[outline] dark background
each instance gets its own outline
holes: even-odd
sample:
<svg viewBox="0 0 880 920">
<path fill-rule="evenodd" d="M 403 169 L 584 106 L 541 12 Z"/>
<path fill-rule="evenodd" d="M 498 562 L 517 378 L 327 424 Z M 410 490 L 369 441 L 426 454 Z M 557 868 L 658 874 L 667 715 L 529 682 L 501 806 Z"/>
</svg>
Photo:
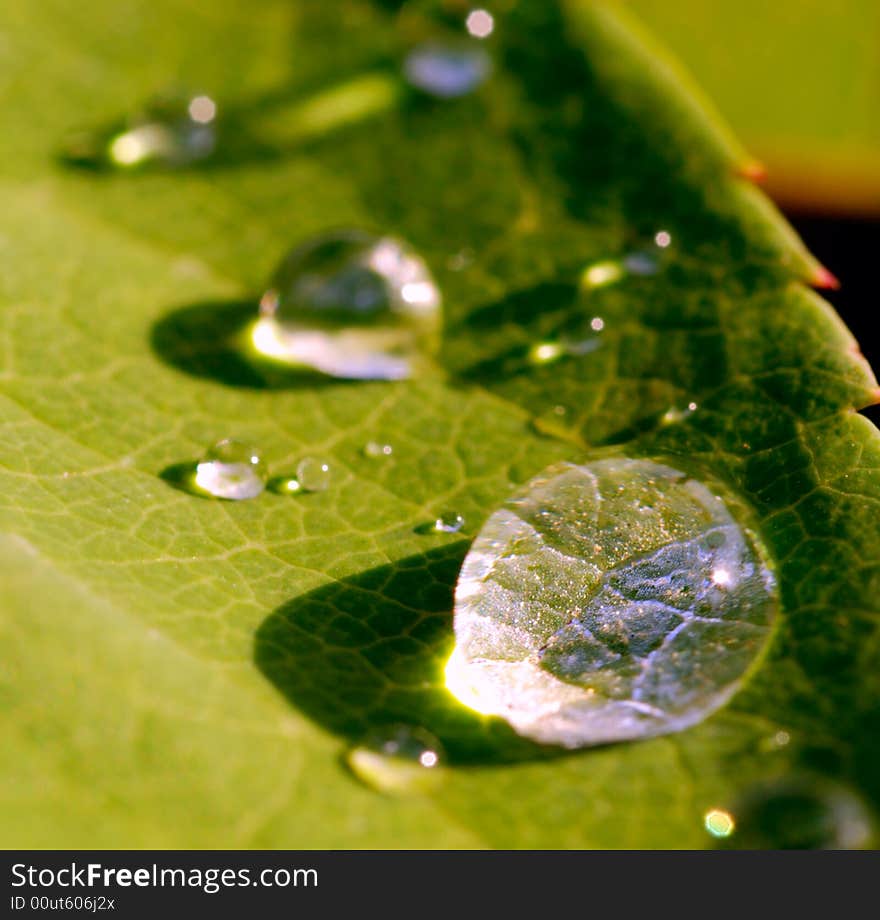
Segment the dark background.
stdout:
<svg viewBox="0 0 880 920">
<path fill-rule="evenodd" d="M 822 291 L 823 296 L 833 304 L 859 343 L 863 353 L 876 372 L 880 374 L 880 336 L 877 331 L 878 294 L 880 294 L 880 221 L 853 219 L 835 219 L 789 213 L 789 217 L 809 248 L 817 257 L 842 283 L 839 291 Z M 880 405 L 866 409 L 864 413 L 880 427 Z"/>
</svg>

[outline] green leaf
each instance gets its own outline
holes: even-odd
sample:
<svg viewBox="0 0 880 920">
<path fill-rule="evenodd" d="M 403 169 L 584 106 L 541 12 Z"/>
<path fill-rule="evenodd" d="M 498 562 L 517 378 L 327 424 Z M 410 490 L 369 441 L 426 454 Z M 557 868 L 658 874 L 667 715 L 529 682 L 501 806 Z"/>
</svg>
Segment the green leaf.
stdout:
<svg viewBox="0 0 880 920">
<path fill-rule="evenodd" d="M 431 17 L 386 4 L 190 3 L 92 3 L 84 10 L 53 0 L 5 9 L 4 132 L 0 147 L 3 344 L 0 458 L 3 546 L 4 846 L 63 847 L 684 847 L 709 845 L 703 813 L 732 803 L 757 780 L 796 774 L 825 775 L 877 805 L 880 438 L 856 409 L 877 399 L 876 382 L 832 310 L 804 286 L 818 268 L 764 198 L 734 173 L 745 157 L 667 60 L 612 3 L 521 4 L 497 15 L 495 77 L 474 95 L 440 103 L 408 95 L 394 76 L 404 42 L 433 32 Z M 610 445 L 631 456 L 662 454 L 704 464 L 753 506 L 779 575 L 783 609 L 768 657 L 728 708 L 680 735 L 559 757 L 460 707 L 443 688 L 443 666 L 451 647 L 451 592 L 469 537 L 514 488 L 550 463 Z M 288 379 L 240 360 L 228 342 L 255 308 L 261 284 L 288 247 L 330 226 L 369 225 L 410 239 L 435 271 L 448 307 L 442 374 L 397 384 Z M 75 172 L 52 157 L 67 128 L 112 119 L 172 82 L 209 92 L 233 113 L 227 153 L 197 171 L 127 175 Z M 327 493 L 228 502 L 201 499 L 174 488 L 167 471 L 224 436 L 258 443 L 276 474 L 310 454 L 330 458 L 335 478 Z M 453 765 L 436 795 L 392 800 L 358 785 L 338 761 L 346 742 L 387 721 L 419 721 L 442 738 Z M 673 239 L 657 273 L 584 292 L 578 283 L 585 266 L 626 256 L 664 229 Z M 527 360 L 535 341 L 595 337 L 594 319 L 602 318 L 601 347 L 540 367 Z M 423 525 L 449 509 L 467 518 L 462 535 L 423 534 Z M 370 440 L 393 444 L 392 457 L 363 456 Z M 698 404 L 670 425 L 667 412 Z"/>
</svg>

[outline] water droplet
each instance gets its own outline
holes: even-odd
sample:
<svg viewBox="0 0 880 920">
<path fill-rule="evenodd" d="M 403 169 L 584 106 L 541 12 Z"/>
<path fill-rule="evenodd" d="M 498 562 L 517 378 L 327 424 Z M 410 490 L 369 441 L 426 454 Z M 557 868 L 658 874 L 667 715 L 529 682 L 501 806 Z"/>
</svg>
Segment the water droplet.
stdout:
<svg viewBox="0 0 880 920">
<path fill-rule="evenodd" d="M 765 643 L 777 605 L 776 584 L 756 537 L 732 516 L 737 500 L 722 501 L 703 483 L 658 462 L 613 457 L 582 465 L 563 463 L 542 472 L 487 520 L 464 562 L 456 590 L 455 615 L 456 647 L 447 667 L 447 686 L 465 705 L 482 713 L 503 716 L 516 731 L 537 741 L 574 748 L 677 731 L 702 720 L 728 700 Z"/>
<path fill-rule="evenodd" d="M 469 12 L 465 23 L 468 33 L 472 36 L 479 39 L 484 39 L 491 35 L 494 30 L 494 17 L 486 9 L 475 9 Z"/>
<path fill-rule="evenodd" d="M 691 416 L 698 408 L 697 402 L 690 402 L 684 410 L 676 407 L 672 407 L 665 412 L 660 420 L 663 425 L 668 425 L 681 423 Z"/>
<path fill-rule="evenodd" d="M 672 240 L 672 236 L 668 231 L 662 230 L 655 234 L 654 241 L 658 247 L 664 249 L 670 247 Z"/>
<path fill-rule="evenodd" d="M 596 332 L 599 332 L 603 330 L 605 325 L 604 320 L 600 317 L 595 317 L 591 320 L 590 325 L 591 329 Z"/>
<path fill-rule="evenodd" d="M 733 816 L 728 812 L 721 809 L 712 809 L 705 814 L 704 819 L 704 825 L 707 831 L 713 836 L 720 839 L 729 837 L 733 832 L 735 828 L 735 822 Z"/>
<path fill-rule="evenodd" d="M 197 464 L 194 483 L 197 488 L 216 497 L 233 500 L 241 500 L 255 497 L 264 491 L 266 480 L 266 469 L 258 451 L 251 445 L 232 439 L 224 439 L 212 447 L 206 454 L 203 460 Z"/>
<path fill-rule="evenodd" d="M 602 344 L 596 336 L 580 340 L 565 340 L 554 342 L 540 342 L 529 348 L 528 357 L 529 362 L 534 365 L 550 364 L 565 356 L 580 356 L 588 354 L 596 350 Z"/>
<path fill-rule="evenodd" d="M 565 355 L 565 347 L 560 342 L 541 342 L 534 345 L 530 348 L 528 356 L 530 363 L 537 365 L 550 363 L 554 362 Z"/>
<path fill-rule="evenodd" d="M 89 133 L 78 133 L 68 138 L 62 150 L 62 157 L 73 164 L 94 167 L 107 166 L 118 169 L 133 169 L 149 166 L 182 167 L 206 158 L 213 153 L 216 145 L 216 127 L 217 105 L 211 97 L 203 95 L 189 97 L 156 99 L 122 123 L 105 130 Z"/>
<path fill-rule="evenodd" d="M 393 448 L 391 444 L 387 444 L 371 441 L 364 446 L 363 452 L 366 456 L 372 458 L 379 458 L 391 456 L 393 452 Z"/>
<path fill-rule="evenodd" d="M 491 60 L 485 49 L 476 41 L 427 42 L 416 47 L 407 56 L 404 63 L 404 75 L 412 86 L 430 95 L 441 98 L 453 98 L 463 96 L 475 90 L 490 76 L 492 68 Z"/>
<path fill-rule="evenodd" d="M 581 286 L 585 289 L 595 289 L 608 286 L 618 282 L 625 276 L 624 266 L 619 262 L 612 260 L 604 260 L 589 265 L 583 272 L 581 276 Z"/>
<path fill-rule="evenodd" d="M 378 791 L 391 794 L 408 794 L 427 791 L 435 786 L 442 772 L 440 768 L 445 758 L 439 742 L 428 732 L 420 728 L 404 725 L 379 728 L 347 752 L 346 761 L 351 770 L 362 782 Z"/>
<path fill-rule="evenodd" d="M 730 844 L 740 849 L 857 849 L 869 847 L 872 837 L 872 821 L 866 808 L 856 796 L 838 784 L 819 778 L 800 776 L 762 784 L 747 792 L 734 810 L 736 817 L 736 829 Z"/>
<path fill-rule="evenodd" d="M 332 471 L 329 463 L 325 460 L 313 457 L 306 457 L 297 465 L 296 480 L 302 489 L 309 492 L 317 492 L 326 491 L 330 486 L 332 479 Z"/>
<path fill-rule="evenodd" d="M 465 526 L 465 519 L 462 515 L 455 512 L 443 512 L 436 520 L 434 526 L 434 530 L 438 532 L 449 533 L 457 533 Z"/>
<path fill-rule="evenodd" d="M 295 366 L 305 366 L 339 378 L 396 380 L 412 376 L 422 369 L 437 348 L 441 319 L 441 295 L 423 260 L 405 243 L 390 237 L 377 237 L 355 229 L 323 236 L 292 251 L 281 264 L 260 304 L 261 317 L 252 330 L 252 341 L 259 354 Z"/>
</svg>

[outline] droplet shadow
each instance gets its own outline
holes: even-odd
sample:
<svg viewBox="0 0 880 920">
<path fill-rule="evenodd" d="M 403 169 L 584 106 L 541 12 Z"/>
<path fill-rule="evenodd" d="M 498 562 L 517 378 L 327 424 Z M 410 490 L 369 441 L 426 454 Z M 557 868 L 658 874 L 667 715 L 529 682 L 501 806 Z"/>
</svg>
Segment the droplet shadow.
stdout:
<svg viewBox="0 0 880 920">
<path fill-rule="evenodd" d="M 207 379 L 232 387 L 256 390 L 313 389 L 331 385 L 347 385 L 350 381 L 325 376 L 307 369 L 288 368 L 283 365 L 261 359 L 247 343 L 248 328 L 257 319 L 257 297 L 245 300 L 208 301 L 186 305 L 174 310 L 156 322 L 151 331 L 150 344 L 155 354 L 167 364 L 191 376 Z"/>
<path fill-rule="evenodd" d="M 383 725 L 406 724 L 422 727 L 439 739 L 453 765 L 495 764 L 543 759 L 569 753 L 557 748 L 540 746 L 515 734 L 503 720 L 482 716 L 463 707 L 445 688 L 444 667 L 453 647 L 453 589 L 469 542 L 461 541 L 320 587 L 279 607 L 260 626 L 255 636 L 254 659 L 257 667 L 291 704 L 324 728 L 354 743 Z"/>
</svg>

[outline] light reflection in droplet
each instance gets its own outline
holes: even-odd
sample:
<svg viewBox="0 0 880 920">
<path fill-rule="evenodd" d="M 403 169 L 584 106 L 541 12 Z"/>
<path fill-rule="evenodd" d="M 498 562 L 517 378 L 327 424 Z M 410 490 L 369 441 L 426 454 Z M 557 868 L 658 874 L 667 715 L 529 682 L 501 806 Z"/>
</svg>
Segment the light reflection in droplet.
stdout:
<svg viewBox="0 0 880 920">
<path fill-rule="evenodd" d="M 655 235 L 654 240 L 656 245 L 661 248 L 668 248 L 672 242 L 672 238 L 670 233 L 666 231 L 660 231 Z"/>
<path fill-rule="evenodd" d="M 603 330 L 605 325 L 604 320 L 600 317 L 595 317 L 590 321 L 590 326 L 592 330 L 598 332 Z"/>
</svg>

